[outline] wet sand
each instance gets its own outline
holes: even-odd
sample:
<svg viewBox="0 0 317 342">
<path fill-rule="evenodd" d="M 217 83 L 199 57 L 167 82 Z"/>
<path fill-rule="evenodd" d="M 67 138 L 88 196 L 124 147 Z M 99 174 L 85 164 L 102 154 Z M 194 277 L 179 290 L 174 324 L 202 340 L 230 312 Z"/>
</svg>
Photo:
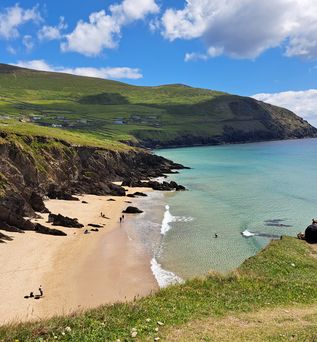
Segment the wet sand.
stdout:
<svg viewBox="0 0 317 342">
<path fill-rule="evenodd" d="M 78 229 L 55 227 L 68 233 L 67 237 L 51 236 L 28 232 L 24 234 L 8 233 L 14 240 L 0 246 L 0 295 L 2 299 L 0 307 L 0 325 L 7 322 L 31 320 L 63 314 L 68 314 L 78 310 L 94 307 L 107 303 L 130 300 L 137 296 L 144 296 L 158 289 L 157 283 L 150 269 L 151 256 L 146 253 L 141 243 L 134 238 L 129 237 L 125 229 L 125 221 L 121 225 L 119 221 L 122 210 L 129 205 L 126 201 L 131 201 L 133 205 L 138 206 L 138 199 L 123 197 L 117 197 L 84 195 L 79 197 L 80 201 L 49 200 L 45 204 L 51 212 L 71 217 L 77 217 L 80 222 L 84 224 L 85 228 Z M 23 298 L 31 291 L 38 293 L 39 284 L 44 288 L 44 297 L 39 300 Z M 106 225 L 97 232 L 83 233 L 89 223 Z M 46 213 L 38 222 L 48 226 Z M 142 191 L 150 191 L 147 189 L 134 188 L 129 192 Z M 108 219 L 100 217 L 102 211 Z M 106 201 L 113 197 L 116 201 Z M 80 203 L 87 200 L 88 204 Z"/>
</svg>

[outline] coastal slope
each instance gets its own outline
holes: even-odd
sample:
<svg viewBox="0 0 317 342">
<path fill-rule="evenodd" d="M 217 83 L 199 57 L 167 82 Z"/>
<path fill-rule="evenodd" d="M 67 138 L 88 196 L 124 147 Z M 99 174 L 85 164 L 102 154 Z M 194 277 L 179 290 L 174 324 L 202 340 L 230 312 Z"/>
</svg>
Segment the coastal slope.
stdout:
<svg viewBox="0 0 317 342">
<path fill-rule="evenodd" d="M 154 148 L 159 147 L 184 146 L 246 142 L 312 137 L 317 136 L 317 130 L 304 120 L 288 110 L 261 102 L 252 98 L 233 95 L 218 91 L 191 87 L 180 84 L 165 85 L 148 87 L 131 85 L 119 82 L 94 78 L 31 70 L 9 65 L 0 64 L 0 124 L 12 126 L 21 121 L 26 125 L 30 122 L 40 126 L 52 126 L 75 132 L 81 132 L 99 138 L 122 142 L 132 145 Z"/>
</svg>

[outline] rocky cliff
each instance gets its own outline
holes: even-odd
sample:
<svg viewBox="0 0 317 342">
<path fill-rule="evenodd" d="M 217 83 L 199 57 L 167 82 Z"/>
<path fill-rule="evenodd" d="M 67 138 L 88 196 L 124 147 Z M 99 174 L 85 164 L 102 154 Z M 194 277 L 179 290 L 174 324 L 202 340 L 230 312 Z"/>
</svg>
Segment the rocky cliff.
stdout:
<svg viewBox="0 0 317 342">
<path fill-rule="evenodd" d="M 131 149 L 125 152 L 118 152 L 92 147 L 74 146 L 64 141 L 43 137 L 33 137 L 0 132 L 0 222 L 22 229 L 32 229 L 31 225 L 22 219 L 24 216 L 33 217 L 35 211 L 46 211 L 42 198 L 46 196 L 58 198 L 71 198 L 72 194 L 84 193 L 102 195 L 108 194 L 115 195 L 124 195 L 126 191 L 121 187 L 113 184 L 112 182 L 130 178 L 142 179 L 159 176 L 172 170 L 182 168 L 182 166 L 143 150 Z"/>
</svg>

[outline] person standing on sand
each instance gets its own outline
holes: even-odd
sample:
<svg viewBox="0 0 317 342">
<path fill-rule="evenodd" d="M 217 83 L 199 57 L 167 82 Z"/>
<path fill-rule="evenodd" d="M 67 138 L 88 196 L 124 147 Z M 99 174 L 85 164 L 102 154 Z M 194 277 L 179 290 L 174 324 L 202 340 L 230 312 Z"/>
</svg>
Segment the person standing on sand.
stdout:
<svg viewBox="0 0 317 342">
<path fill-rule="evenodd" d="M 119 221 L 120 219 L 120 225 L 122 221 L 122 217 L 120 217 Z"/>
<path fill-rule="evenodd" d="M 42 297 L 44 293 L 43 292 L 41 284 L 39 288 L 40 296 Z"/>
</svg>

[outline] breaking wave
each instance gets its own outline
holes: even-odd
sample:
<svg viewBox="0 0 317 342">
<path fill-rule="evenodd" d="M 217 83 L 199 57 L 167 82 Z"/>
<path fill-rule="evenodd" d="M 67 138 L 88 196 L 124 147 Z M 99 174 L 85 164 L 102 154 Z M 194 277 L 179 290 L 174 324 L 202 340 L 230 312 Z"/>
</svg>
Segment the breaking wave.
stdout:
<svg viewBox="0 0 317 342">
<path fill-rule="evenodd" d="M 172 228 L 170 224 L 170 223 L 175 222 L 189 222 L 193 221 L 193 218 L 192 217 L 180 216 L 174 216 L 171 214 L 169 205 L 166 205 L 165 208 L 164 216 L 162 221 L 161 230 L 161 234 L 164 235 Z"/>
<path fill-rule="evenodd" d="M 184 280 L 172 272 L 163 269 L 161 265 L 157 261 L 154 256 L 151 261 L 151 269 L 158 283 L 160 288 L 163 288 L 169 285 L 180 283 L 184 283 Z"/>
</svg>

